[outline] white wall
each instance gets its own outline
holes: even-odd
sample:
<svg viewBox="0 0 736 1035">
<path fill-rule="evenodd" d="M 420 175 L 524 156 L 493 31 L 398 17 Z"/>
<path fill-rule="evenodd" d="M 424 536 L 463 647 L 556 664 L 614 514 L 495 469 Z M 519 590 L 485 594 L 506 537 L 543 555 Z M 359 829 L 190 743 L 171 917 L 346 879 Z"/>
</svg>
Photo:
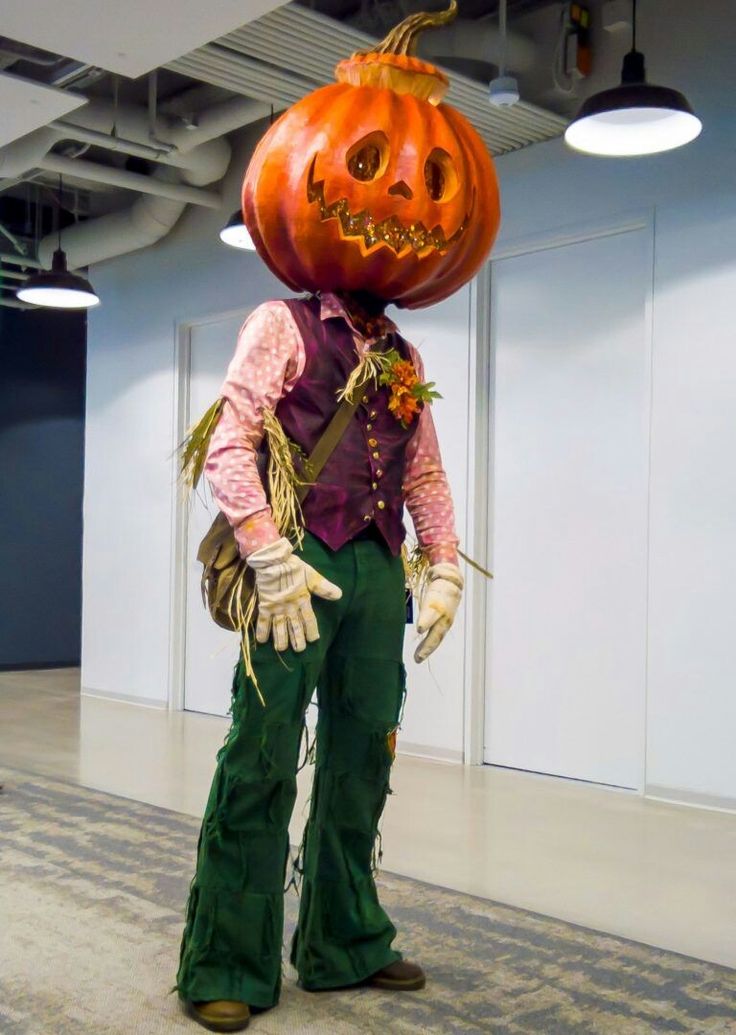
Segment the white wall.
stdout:
<svg viewBox="0 0 736 1035">
<path fill-rule="evenodd" d="M 736 519 L 734 387 L 736 378 L 732 301 L 736 296 L 736 153 L 733 143 L 732 11 L 728 0 L 714 0 L 696 11 L 687 0 L 673 0 L 667 6 L 670 59 L 657 52 L 657 3 L 639 4 L 646 32 L 641 34 L 653 80 L 670 83 L 686 91 L 706 122 L 701 140 L 681 151 L 642 160 L 598 160 L 570 154 L 560 140 L 530 148 L 499 160 L 504 216 L 500 245 L 543 232 L 619 219 L 632 210 L 654 212 L 656 232 L 653 329 L 653 384 L 648 673 L 647 781 L 650 789 L 673 795 L 736 799 L 736 754 L 732 746 L 736 717 Z M 286 293 L 255 257 L 225 249 L 216 238 L 221 221 L 237 204 L 240 175 L 248 153 L 246 141 L 233 163 L 223 212 L 189 211 L 168 239 L 157 247 L 97 266 L 90 273 L 104 304 L 90 314 L 85 504 L 83 687 L 164 705 L 168 698 L 171 546 L 173 479 L 174 322 L 255 304 Z M 436 413 L 461 520 L 473 521 L 473 486 L 464 480 L 468 438 L 460 432 L 478 385 L 463 356 L 467 298 L 465 292 L 436 310 L 400 316 L 408 336 L 425 342 L 429 371 L 446 397 Z M 464 628 L 461 621 L 430 668 L 414 669 L 402 740 L 456 758 L 463 745 Z M 467 356 L 476 354 L 469 319 Z"/>
<path fill-rule="evenodd" d="M 242 171 L 259 132 L 256 127 L 243 136 L 226 182 L 226 201 L 221 212 L 189 210 L 170 236 L 155 247 L 97 265 L 89 274 L 104 303 L 90 313 L 87 386 L 82 683 L 84 690 L 163 706 L 176 695 L 169 684 L 172 593 L 172 526 L 175 504 L 174 465 L 175 323 L 253 305 L 289 294 L 254 255 L 222 246 L 217 231 L 237 204 Z M 465 444 L 470 340 L 470 291 L 466 289 L 447 302 L 423 313 L 394 313 L 403 331 L 423 350 L 429 378 L 437 380 L 444 399 L 436 404 L 436 416 L 459 509 L 461 535 L 465 514 L 467 449 Z M 460 758 L 462 749 L 464 637 L 462 619 L 429 667 L 409 661 L 409 695 L 401 743 L 441 757 Z"/>
<path fill-rule="evenodd" d="M 736 483 L 732 471 L 736 450 L 736 347 L 733 330 L 733 305 L 736 294 L 736 153 L 733 136 L 731 47 L 717 45 L 716 26 L 733 35 L 728 5 L 722 0 L 707 5 L 711 32 L 708 46 L 699 51 L 692 41 L 693 24 L 705 15 L 679 0 L 667 5 L 668 37 L 688 44 L 680 62 L 658 60 L 653 34 L 650 64 L 660 69 L 656 79 L 684 90 L 704 119 L 705 129 L 699 141 L 682 150 L 645 159 L 605 160 L 572 155 L 559 140 L 502 158 L 499 164 L 504 215 L 500 249 L 528 236 L 622 219 L 633 210 L 654 212 L 652 450 L 651 454 L 647 743 L 647 785 L 650 792 L 678 798 L 736 802 L 736 635 Z"/>
<path fill-rule="evenodd" d="M 221 245 L 217 232 L 237 203 L 237 177 L 232 177 L 222 213 L 190 208 L 170 235 L 159 245 L 94 266 L 89 273 L 103 303 L 89 314 L 84 521 L 82 688 L 163 705 L 168 700 L 172 517 L 175 498 L 174 433 L 175 322 L 256 303 L 285 292 L 257 259 Z M 232 169 L 242 167 L 243 154 L 234 158 Z"/>
</svg>

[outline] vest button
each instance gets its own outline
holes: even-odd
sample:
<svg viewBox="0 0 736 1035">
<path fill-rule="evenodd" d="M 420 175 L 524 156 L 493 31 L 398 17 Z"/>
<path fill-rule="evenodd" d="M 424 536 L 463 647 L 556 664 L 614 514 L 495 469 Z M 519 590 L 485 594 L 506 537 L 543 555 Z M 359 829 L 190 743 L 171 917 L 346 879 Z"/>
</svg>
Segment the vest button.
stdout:
<svg viewBox="0 0 736 1035">
<path fill-rule="evenodd" d="M 372 454 L 372 457 L 375 459 L 379 459 L 380 457 L 380 452 L 376 451 L 375 450 Z"/>
<path fill-rule="evenodd" d="M 369 414 L 370 419 L 375 419 L 377 416 L 377 411 L 375 410 L 371 410 Z"/>
<path fill-rule="evenodd" d="M 370 431 L 373 429 L 373 425 L 370 423 L 369 422 L 366 426 L 366 430 Z"/>
<path fill-rule="evenodd" d="M 386 504 L 383 500 L 379 500 L 378 502 L 377 500 L 377 507 L 382 510 L 385 509 Z"/>
<path fill-rule="evenodd" d="M 378 446 L 378 440 L 374 438 L 369 438 L 368 441 L 369 446 L 374 447 Z"/>
<path fill-rule="evenodd" d="M 373 491 L 374 491 L 378 489 L 378 483 L 373 481 L 371 487 Z"/>
<path fill-rule="evenodd" d="M 375 474 L 377 478 L 381 478 L 383 475 L 383 470 L 379 468 L 379 469 L 376 470 Z"/>
<path fill-rule="evenodd" d="M 366 522 L 372 521 L 371 520 L 371 515 L 364 515 L 363 517 L 363 521 Z"/>
</svg>

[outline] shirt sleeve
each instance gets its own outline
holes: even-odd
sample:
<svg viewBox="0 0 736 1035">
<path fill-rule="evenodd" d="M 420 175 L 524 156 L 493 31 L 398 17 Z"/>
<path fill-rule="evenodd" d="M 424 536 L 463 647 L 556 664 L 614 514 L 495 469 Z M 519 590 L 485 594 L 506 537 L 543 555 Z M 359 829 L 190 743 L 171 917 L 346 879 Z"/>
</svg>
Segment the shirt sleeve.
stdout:
<svg viewBox="0 0 736 1035">
<path fill-rule="evenodd" d="M 263 410 L 267 408 L 274 410 L 280 400 L 295 384 L 304 367 L 304 347 L 288 307 L 282 302 L 268 302 L 255 309 L 238 332 L 236 349 L 220 391 L 224 403 L 220 417 L 210 442 L 205 465 L 205 473 L 215 500 L 233 527 L 240 552 L 243 557 L 279 539 L 280 535 L 275 525 L 256 463 L 256 455 L 264 434 Z"/>
<path fill-rule="evenodd" d="M 416 431 L 410 442 L 407 450 L 403 486 L 405 501 L 413 522 L 420 547 L 424 550 L 431 564 L 443 562 L 458 564 L 457 546 L 459 541 L 456 534 L 453 502 L 447 478 L 442 463 L 438 441 L 430 405 L 426 403 L 421 410 Z M 422 361 L 416 349 L 410 345 L 412 360 L 420 380 L 424 381 L 424 370 Z"/>
</svg>

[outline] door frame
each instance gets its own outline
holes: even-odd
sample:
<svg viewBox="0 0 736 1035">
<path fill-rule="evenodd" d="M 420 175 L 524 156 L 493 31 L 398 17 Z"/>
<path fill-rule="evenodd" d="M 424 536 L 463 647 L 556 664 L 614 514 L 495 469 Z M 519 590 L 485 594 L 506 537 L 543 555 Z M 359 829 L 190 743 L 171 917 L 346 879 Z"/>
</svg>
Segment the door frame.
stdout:
<svg viewBox="0 0 736 1035">
<path fill-rule="evenodd" d="M 563 225 L 505 241 L 494 252 L 488 263 L 487 288 L 478 295 L 478 325 L 480 329 L 486 311 L 484 326 L 488 341 L 487 356 L 490 369 L 484 382 L 488 392 L 487 424 L 476 429 L 476 451 L 486 450 L 487 464 L 485 496 L 479 483 L 476 499 L 476 523 L 481 524 L 484 510 L 487 536 L 485 554 L 489 569 L 493 571 L 493 518 L 495 511 L 494 459 L 495 455 L 495 381 L 496 359 L 494 341 L 494 315 L 491 309 L 491 291 L 494 263 L 519 256 L 632 232 L 643 231 L 647 236 L 648 276 L 645 294 L 644 317 L 645 341 L 648 352 L 648 392 L 649 396 L 645 568 L 644 692 L 642 696 L 641 709 L 638 787 L 630 792 L 643 796 L 646 788 L 647 743 L 650 579 L 651 497 L 651 479 L 653 364 L 653 337 L 655 237 L 655 210 L 654 206 L 623 211 L 603 220 Z M 483 587 L 484 601 L 478 612 L 478 621 L 482 617 L 482 664 L 474 660 L 470 678 L 474 682 L 472 720 L 474 727 L 480 722 L 480 733 L 476 730 L 472 738 L 473 762 L 478 758 L 478 740 L 480 740 L 480 764 L 494 765 L 486 761 L 485 722 L 486 703 L 493 690 L 488 653 L 485 649 L 485 639 L 493 640 L 493 609 L 490 597 L 493 588 L 491 584 Z M 487 445 L 480 443 L 479 432 L 484 434 Z M 482 702 L 478 701 L 478 686 L 481 686 Z M 475 625 L 475 635 L 481 630 Z"/>
<path fill-rule="evenodd" d="M 470 335 L 470 350 L 468 368 L 468 426 L 466 447 L 467 463 L 466 482 L 475 505 L 467 507 L 464 541 L 470 557 L 492 572 L 490 556 L 492 511 L 489 506 L 493 474 L 489 430 L 492 421 L 495 365 L 492 349 L 490 314 L 492 263 L 487 261 L 471 283 L 470 302 L 471 327 L 475 321 L 475 333 Z M 463 719 L 463 763 L 473 765 L 484 765 L 486 633 L 488 626 L 488 590 L 485 577 L 471 571 L 466 572 Z"/>
<path fill-rule="evenodd" d="M 185 707 L 187 577 L 189 512 L 191 503 L 177 477 L 172 487 L 170 575 L 170 612 L 168 686 L 167 700 L 169 710 L 183 711 Z M 183 321 L 174 321 L 173 362 L 174 384 L 172 416 L 172 440 L 176 447 L 183 441 L 191 422 L 190 397 L 192 344 L 192 329 L 234 317 L 244 320 L 253 310 L 254 306 L 234 308 Z M 174 462 L 173 470 L 178 473 L 178 461 Z"/>
</svg>

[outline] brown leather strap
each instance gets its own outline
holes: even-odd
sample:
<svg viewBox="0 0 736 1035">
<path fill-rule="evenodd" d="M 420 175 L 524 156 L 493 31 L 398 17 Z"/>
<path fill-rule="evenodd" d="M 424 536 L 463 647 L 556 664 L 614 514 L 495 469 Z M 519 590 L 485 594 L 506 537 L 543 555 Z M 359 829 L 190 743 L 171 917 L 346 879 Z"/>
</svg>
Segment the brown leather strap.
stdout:
<svg viewBox="0 0 736 1035">
<path fill-rule="evenodd" d="M 330 457 L 345 433 L 367 390 L 368 381 L 356 388 L 351 401 L 346 398 L 342 401 L 308 458 L 304 463 L 304 475 L 307 481 L 300 484 L 297 489 L 297 496 L 299 503 L 303 502 Z"/>
</svg>

